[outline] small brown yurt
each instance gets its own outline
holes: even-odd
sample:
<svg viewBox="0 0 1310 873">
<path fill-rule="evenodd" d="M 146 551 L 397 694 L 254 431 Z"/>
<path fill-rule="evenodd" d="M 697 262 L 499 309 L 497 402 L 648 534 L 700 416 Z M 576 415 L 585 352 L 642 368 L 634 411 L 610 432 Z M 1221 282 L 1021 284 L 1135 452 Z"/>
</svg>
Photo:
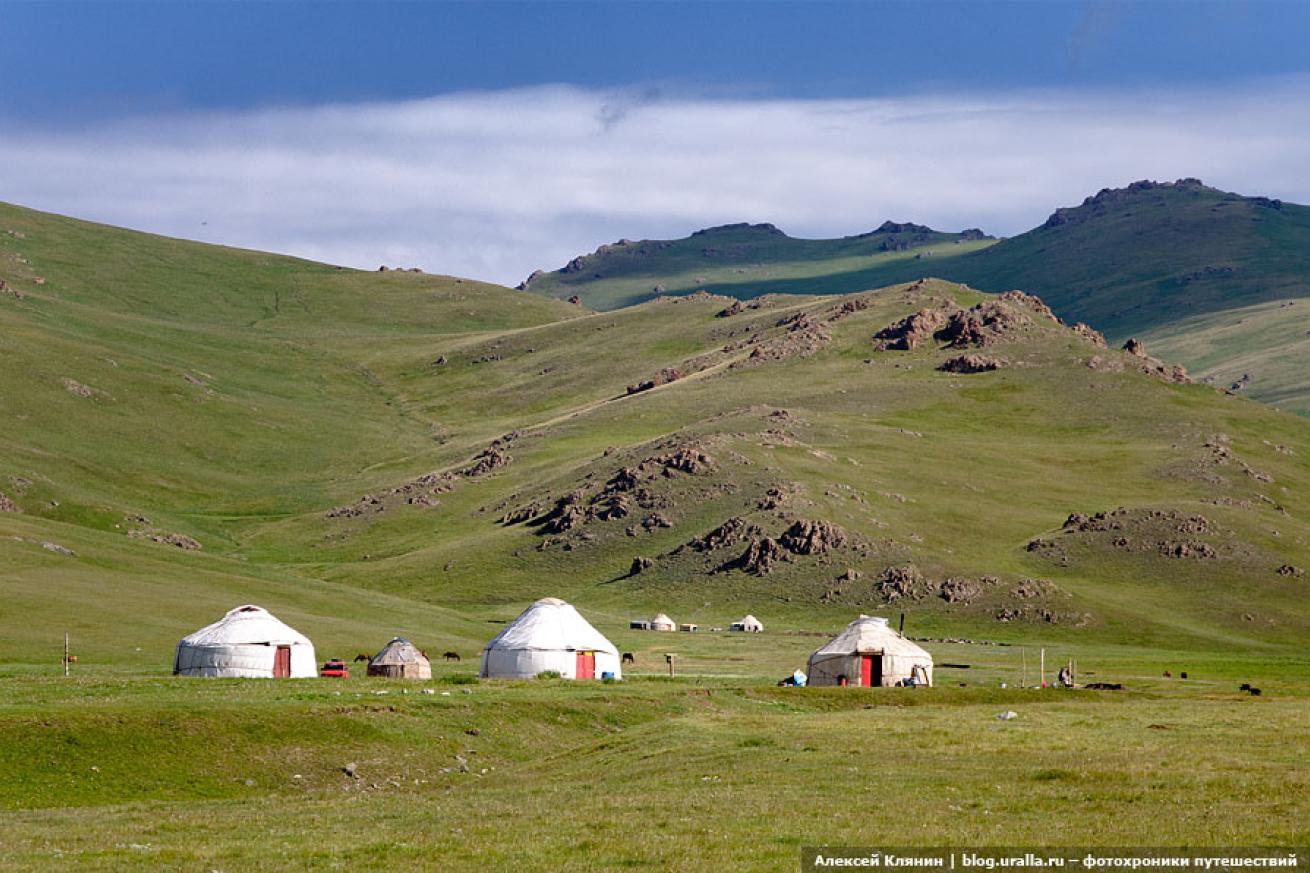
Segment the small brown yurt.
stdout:
<svg viewBox="0 0 1310 873">
<path fill-rule="evenodd" d="M 432 674 L 429 659 L 416 647 L 405 638 L 395 637 L 368 662 L 367 675 L 392 678 L 411 679 L 430 679 Z"/>
</svg>

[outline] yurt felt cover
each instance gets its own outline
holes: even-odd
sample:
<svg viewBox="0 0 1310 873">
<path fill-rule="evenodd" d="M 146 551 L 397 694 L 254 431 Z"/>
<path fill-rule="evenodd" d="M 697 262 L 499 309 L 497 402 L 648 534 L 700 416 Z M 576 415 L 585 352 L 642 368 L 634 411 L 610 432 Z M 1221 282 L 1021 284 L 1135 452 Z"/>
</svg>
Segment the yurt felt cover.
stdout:
<svg viewBox="0 0 1310 873">
<path fill-rule="evenodd" d="M 902 636 L 889 626 L 886 619 L 881 617 L 862 616 L 849 624 L 837 637 L 811 654 L 808 665 L 809 685 L 838 685 L 840 676 L 844 675 L 852 685 L 858 685 L 860 674 L 860 656 L 864 654 L 880 654 L 882 658 L 882 685 L 891 685 L 911 677 L 914 667 L 921 666 L 931 685 L 933 666 L 931 654 Z"/>
<path fill-rule="evenodd" d="M 272 678 L 278 646 L 290 647 L 290 678 L 316 677 L 317 665 L 313 646 L 309 639 L 282 622 L 266 610 L 254 605 L 243 605 L 230 610 L 223 618 L 183 638 L 177 645 L 173 671 L 175 675 L 213 677 Z"/>
<path fill-rule="evenodd" d="M 664 629 L 675 630 L 677 626 L 669 616 L 663 613 L 659 613 L 655 618 L 651 620 L 651 625 L 652 629 Z"/>
<path fill-rule="evenodd" d="M 375 675 L 419 679 L 431 679 L 430 662 L 419 649 L 406 639 L 395 637 L 368 662 L 367 675 Z"/>
<path fill-rule="evenodd" d="M 746 631 L 763 631 L 763 625 L 757 618 L 752 615 L 748 614 L 737 623 Z"/>
<path fill-rule="evenodd" d="M 579 614 L 574 607 L 556 598 L 544 598 L 534 603 L 487 644 L 482 653 L 481 676 L 495 678 L 532 678 L 545 671 L 556 671 L 566 678 L 576 678 L 578 652 L 593 652 L 595 677 L 600 678 L 605 672 L 621 679 L 620 665 L 617 648 Z"/>
</svg>

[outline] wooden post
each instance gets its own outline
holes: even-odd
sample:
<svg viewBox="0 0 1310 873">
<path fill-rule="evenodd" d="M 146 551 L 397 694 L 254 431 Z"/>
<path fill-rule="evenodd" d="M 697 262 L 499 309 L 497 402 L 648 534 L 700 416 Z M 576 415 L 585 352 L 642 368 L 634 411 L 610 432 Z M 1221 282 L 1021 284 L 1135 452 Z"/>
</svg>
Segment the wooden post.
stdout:
<svg viewBox="0 0 1310 873">
<path fill-rule="evenodd" d="M 1046 687 L 1044 668 L 1045 651 L 1044 647 L 1040 649 L 1040 662 L 1039 673 L 1040 683 L 1039 687 L 1044 688 Z"/>
<path fill-rule="evenodd" d="M 1021 683 L 1020 688 L 1026 688 L 1026 648 L 1021 647 Z"/>
<path fill-rule="evenodd" d="M 70 676 L 69 645 L 69 635 L 66 631 L 64 638 L 63 671 L 65 677 Z"/>
<path fill-rule="evenodd" d="M 668 665 L 670 677 L 675 677 L 676 673 L 675 668 L 675 655 L 671 653 L 666 653 L 666 661 Z"/>
<path fill-rule="evenodd" d="M 904 635 L 905 617 L 905 613 L 901 612 L 900 615 L 899 624 L 899 628 L 898 633 L 902 636 Z"/>
</svg>

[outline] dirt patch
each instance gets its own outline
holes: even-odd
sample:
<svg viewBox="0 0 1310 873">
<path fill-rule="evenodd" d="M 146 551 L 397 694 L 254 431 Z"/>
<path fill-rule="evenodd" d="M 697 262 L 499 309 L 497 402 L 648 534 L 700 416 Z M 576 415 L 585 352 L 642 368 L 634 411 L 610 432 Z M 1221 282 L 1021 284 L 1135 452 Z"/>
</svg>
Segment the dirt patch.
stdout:
<svg viewBox="0 0 1310 873">
<path fill-rule="evenodd" d="M 61 381 L 66 391 L 77 396 L 87 398 L 93 397 L 96 393 L 95 389 L 68 377 L 63 377 Z"/>
<path fill-rule="evenodd" d="M 969 354 L 950 358 L 936 369 L 945 372 L 964 374 L 969 374 L 993 371 L 1009 366 L 1007 360 L 976 354 Z"/>
</svg>

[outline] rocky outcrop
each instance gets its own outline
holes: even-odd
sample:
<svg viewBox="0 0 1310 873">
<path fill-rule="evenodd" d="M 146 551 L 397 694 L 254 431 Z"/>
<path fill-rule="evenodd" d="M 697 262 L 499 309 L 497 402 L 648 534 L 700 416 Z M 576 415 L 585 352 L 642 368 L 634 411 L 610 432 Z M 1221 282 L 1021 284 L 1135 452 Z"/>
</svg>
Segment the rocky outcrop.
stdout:
<svg viewBox="0 0 1310 873">
<path fill-rule="evenodd" d="M 1135 338 L 1129 338 L 1122 349 L 1135 359 L 1138 369 L 1145 373 L 1170 383 L 1181 384 L 1191 383 L 1185 368 L 1179 365 L 1169 365 L 1149 355 L 1143 343 Z"/>
<path fill-rule="evenodd" d="M 993 371 L 1000 369 L 1008 365 L 1006 360 L 975 354 L 968 354 L 949 359 L 938 367 L 939 371 L 961 374 L 969 374 Z"/>
<path fill-rule="evenodd" d="M 676 367 L 669 367 L 661 370 L 652 378 L 627 386 L 626 393 L 630 395 L 643 392 L 684 378 L 684 373 Z"/>
<path fill-rule="evenodd" d="M 810 555 L 823 554 L 834 549 L 845 547 L 850 541 L 850 537 L 842 527 L 824 520 L 802 520 L 793 523 L 779 538 L 779 543 L 790 552 L 800 555 Z"/>
<path fill-rule="evenodd" d="M 874 334 L 874 348 L 881 351 L 892 350 L 913 350 L 945 326 L 951 315 L 946 311 L 934 308 L 925 308 L 881 330 Z"/>
</svg>

